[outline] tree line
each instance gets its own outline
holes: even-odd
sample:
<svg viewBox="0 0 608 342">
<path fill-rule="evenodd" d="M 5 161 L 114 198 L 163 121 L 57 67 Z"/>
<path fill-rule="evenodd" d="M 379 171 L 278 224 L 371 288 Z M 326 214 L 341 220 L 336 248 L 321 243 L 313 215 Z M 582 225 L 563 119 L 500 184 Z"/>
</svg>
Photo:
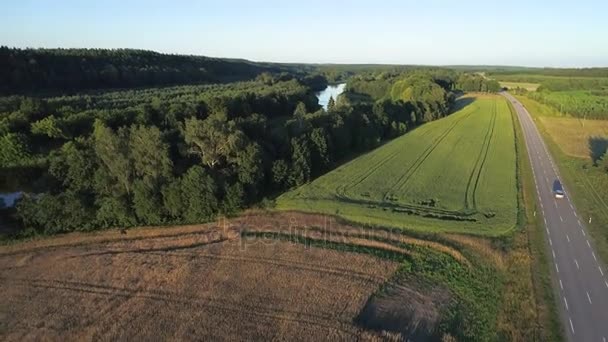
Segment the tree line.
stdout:
<svg viewBox="0 0 608 342">
<path fill-rule="evenodd" d="M 375 147 L 384 140 L 395 137 L 418 125 L 448 115 L 452 100 L 450 89 L 430 74 L 395 76 L 395 81 L 385 95 L 374 101 L 352 101 L 346 95 L 332 102 L 326 111 L 320 108 L 314 95 L 315 84 L 323 83 L 316 75 L 293 77 L 277 74 L 260 74 L 254 81 L 225 84 L 181 86 L 105 92 L 43 98 L 13 96 L 0 98 L 0 165 L 4 171 L 39 168 L 42 174 L 38 189 L 18 202 L 14 216 L 27 232 L 52 233 L 113 227 L 204 222 L 219 214 L 229 215 L 290 188 L 298 186 L 322 174 L 347 157 Z"/>
<path fill-rule="evenodd" d="M 303 73 L 309 71 L 314 67 L 303 65 L 292 65 L 273 63 L 256 63 L 244 60 L 214 58 L 199 56 L 177 55 L 163 54 L 151 51 L 127 49 L 20 49 L 0 46 L 0 93 L 11 94 L 46 91 L 60 92 L 65 91 L 80 91 L 84 89 L 147 87 L 174 84 L 232 82 L 252 79 L 263 72 L 278 74 L 283 72 L 294 73 Z"/>
</svg>

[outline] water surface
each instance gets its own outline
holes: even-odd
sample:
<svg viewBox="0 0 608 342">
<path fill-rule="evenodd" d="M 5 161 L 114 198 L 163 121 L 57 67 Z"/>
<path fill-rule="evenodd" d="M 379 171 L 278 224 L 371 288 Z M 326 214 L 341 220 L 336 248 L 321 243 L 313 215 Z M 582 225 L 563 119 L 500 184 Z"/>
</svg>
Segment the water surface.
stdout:
<svg viewBox="0 0 608 342">
<path fill-rule="evenodd" d="M 327 109 L 327 106 L 329 102 L 329 99 L 333 97 L 335 102 L 336 101 L 339 94 L 341 94 L 344 90 L 346 84 L 344 83 L 340 83 L 342 84 L 332 85 L 328 85 L 328 86 L 325 90 L 321 91 L 316 94 L 318 99 L 319 104 L 325 109 Z"/>
</svg>

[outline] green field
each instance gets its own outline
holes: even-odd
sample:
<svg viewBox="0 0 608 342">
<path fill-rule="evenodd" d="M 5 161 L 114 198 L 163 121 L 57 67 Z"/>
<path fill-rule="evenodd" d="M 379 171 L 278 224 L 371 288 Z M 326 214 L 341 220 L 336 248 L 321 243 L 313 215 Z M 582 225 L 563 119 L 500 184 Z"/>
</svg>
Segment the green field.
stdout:
<svg viewBox="0 0 608 342">
<path fill-rule="evenodd" d="M 520 88 L 530 91 L 534 91 L 541 85 L 538 83 L 518 82 L 513 82 L 499 81 L 500 85 L 509 89 L 513 89 Z"/>
<path fill-rule="evenodd" d="M 425 231 L 447 231 L 489 235 L 499 235 L 515 227 L 517 212 L 517 196 L 515 144 L 511 112 L 505 100 L 498 96 L 480 96 L 460 98 L 459 103 L 463 108 L 448 117 L 422 126 L 366 154 L 347 163 L 310 183 L 284 194 L 277 199 L 277 209 L 291 209 L 339 215 L 347 219 L 366 224 L 389 226 Z"/>
</svg>

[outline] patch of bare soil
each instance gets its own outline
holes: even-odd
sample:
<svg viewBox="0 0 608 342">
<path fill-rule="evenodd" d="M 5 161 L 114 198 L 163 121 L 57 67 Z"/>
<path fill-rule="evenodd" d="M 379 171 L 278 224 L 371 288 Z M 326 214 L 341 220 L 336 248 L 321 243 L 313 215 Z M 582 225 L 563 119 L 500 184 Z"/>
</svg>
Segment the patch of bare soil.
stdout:
<svg viewBox="0 0 608 342">
<path fill-rule="evenodd" d="M 397 336 L 407 337 L 407 341 L 426 341 L 440 338 L 436 328 L 440 322 L 442 311 L 450 305 L 451 298 L 448 290 L 435 286 L 423 285 L 414 280 L 405 281 L 401 280 L 386 285 L 383 291 L 374 296 L 370 297 L 366 304 L 356 319 L 358 324 L 368 329 L 389 332 Z"/>
</svg>

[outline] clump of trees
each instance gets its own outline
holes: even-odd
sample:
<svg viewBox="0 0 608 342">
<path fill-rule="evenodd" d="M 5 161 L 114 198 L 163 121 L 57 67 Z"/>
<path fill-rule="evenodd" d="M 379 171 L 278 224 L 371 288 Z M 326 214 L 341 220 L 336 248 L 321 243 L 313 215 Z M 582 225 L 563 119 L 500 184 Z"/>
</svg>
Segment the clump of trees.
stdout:
<svg viewBox="0 0 608 342">
<path fill-rule="evenodd" d="M 500 91 L 501 87 L 498 81 L 492 79 L 488 79 L 478 74 L 473 74 L 463 73 L 458 79 L 456 83 L 456 88 L 463 91 L 476 92 L 484 92 L 495 93 Z"/>
</svg>

